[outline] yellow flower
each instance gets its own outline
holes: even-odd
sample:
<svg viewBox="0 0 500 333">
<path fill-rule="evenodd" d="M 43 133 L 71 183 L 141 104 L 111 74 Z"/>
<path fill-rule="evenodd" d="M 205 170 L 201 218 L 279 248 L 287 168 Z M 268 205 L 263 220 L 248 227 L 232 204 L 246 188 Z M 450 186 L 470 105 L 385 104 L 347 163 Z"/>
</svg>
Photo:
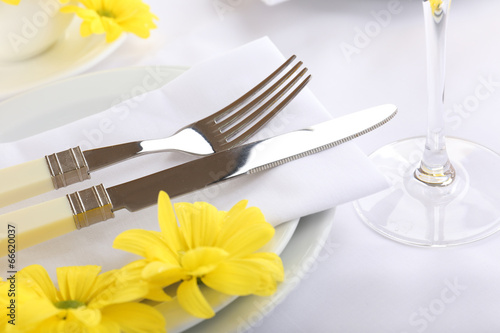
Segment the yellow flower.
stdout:
<svg viewBox="0 0 500 333">
<path fill-rule="evenodd" d="M 142 38 L 146 38 L 150 36 L 150 30 L 156 28 L 154 21 L 157 17 L 150 12 L 150 7 L 141 0 L 78 0 L 85 8 L 78 6 L 71 5 L 63 7 L 61 11 L 67 13 L 76 13 L 83 21 L 80 27 L 80 32 L 83 37 L 93 34 L 106 34 L 106 42 L 112 42 L 115 40 L 124 32 L 131 32 Z M 70 0 L 59 0 L 65 4 Z"/>
<path fill-rule="evenodd" d="M 57 290 L 44 268 L 38 265 L 31 265 L 18 272 L 17 276 L 16 299 L 18 309 L 15 332 L 75 332 L 108 332 L 112 333 L 129 332 L 165 332 L 165 322 L 163 317 L 158 311 L 151 307 L 134 301 L 143 297 L 147 291 L 147 285 L 138 281 L 131 283 L 130 279 L 122 270 L 115 270 L 99 274 L 102 268 L 98 266 L 86 266 L 64 267 L 57 269 L 57 274 L 59 290 Z"/>
<path fill-rule="evenodd" d="M 261 211 L 256 207 L 246 208 L 247 201 L 241 201 L 228 212 L 219 211 L 214 207 L 206 203 L 200 202 L 194 204 L 178 203 L 173 207 L 166 192 L 160 192 L 158 206 L 159 221 L 161 232 L 141 230 L 127 230 L 115 238 L 114 247 L 145 257 L 122 268 L 131 276 L 146 280 L 150 284 L 151 292 L 148 298 L 160 301 L 167 297 L 160 288 L 182 281 L 177 288 L 177 297 L 180 305 L 192 315 L 203 318 L 213 317 L 214 312 L 200 291 L 198 284 L 198 279 L 209 287 L 226 294 L 235 295 L 270 295 L 276 291 L 277 283 L 283 280 L 284 272 L 281 260 L 276 254 L 256 252 L 274 236 L 274 228 L 265 219 Z"/>
<path fill-rule="evenodd" d="M 19 4 L 21 0 L 1 0 L 4 2 L 11 5 L 17 5 Z"/>
</svg>

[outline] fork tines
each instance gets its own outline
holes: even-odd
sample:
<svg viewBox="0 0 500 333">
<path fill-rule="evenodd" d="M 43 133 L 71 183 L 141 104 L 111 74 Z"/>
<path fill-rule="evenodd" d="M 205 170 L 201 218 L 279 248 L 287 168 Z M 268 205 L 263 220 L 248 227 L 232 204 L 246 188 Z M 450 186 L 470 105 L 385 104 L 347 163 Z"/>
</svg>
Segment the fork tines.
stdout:
<svg viewBox="0 0 500 333">
<path fill-rule="evenodd" d="M 259 130 L 279 112 L 286 107 L 307 84 L 311 78 L 311 74 L 304 78 L 308 68 L 301 68 L 303 64 L 301 61 L 292 66 L 292 64 L 297 56 L 293 55 L 269 76 L 256 86 L 238 99 L 226 107 L 215 114 L 214 120 L 220 132 L 216 134 L 218 143 L 222 145 L 227 149 L 238 145 L 245 141 Z M 268 86 L 270 86 L 254 99 L 249 100 L 254 96 Z M 279 77 L 279 75 L 291 66 L 291 68 Z"/>
</svg>

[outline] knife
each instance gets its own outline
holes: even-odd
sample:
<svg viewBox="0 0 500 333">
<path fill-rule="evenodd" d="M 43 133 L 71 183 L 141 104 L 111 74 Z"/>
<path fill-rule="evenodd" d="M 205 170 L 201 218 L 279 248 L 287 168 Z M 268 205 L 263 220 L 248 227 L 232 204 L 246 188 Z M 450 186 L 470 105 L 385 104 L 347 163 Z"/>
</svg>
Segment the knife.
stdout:
<svg viewBox="0 0 500 333">
<path fill-rule="evenodd" d="M 134 212 L 157 203 L 158 193 L 163 190 L 168 193 L 171 198 L 234 178 L 267 170 L 303 157 L 323 151 L 346 142 L 380 127 L 395 116 L 397 109 L 394 105 L 386 104 L 353 113 L 306 128 L 230 149 L 140 178 L 105 189 L 102 184 L 49 201 L 0 216 L 0 255 L 6 255 L 9 244 L 8 230 L 15 228 L 16 241 L 16 251 L 85 227 L 113 218 L 116 211 L 123 209 Z"/>
</svg>

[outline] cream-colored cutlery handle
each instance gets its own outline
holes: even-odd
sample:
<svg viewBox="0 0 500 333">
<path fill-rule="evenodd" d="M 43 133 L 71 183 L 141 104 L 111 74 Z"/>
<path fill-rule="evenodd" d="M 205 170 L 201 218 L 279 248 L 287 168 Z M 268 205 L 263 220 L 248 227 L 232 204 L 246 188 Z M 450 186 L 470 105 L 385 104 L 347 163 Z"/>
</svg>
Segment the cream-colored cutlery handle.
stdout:
<svg viewBox="0 0 500 333">
<path fill-rule="evenodd" d="M 114 214 L 112 209 L 112 205 L 106 190 L 101 184 L 69 195 L 2 215 L 0 215 L 0 256 L 4 256 L 15 251 L 21 250 L 57 237 L 78 229 L 85 227 L 113 218 Z"/>
<path fill-rule="evenodd" d="M 31 197 L 54 190 L 54 186 L 48 165 L 45 158 L 35 160 L 0 170 L 0 207 L 4 207 L 13 203 L 18 202 Z"/>
<path fill-rule="evenodd" d="M 30 247 L 37 244 L 62 235 L 77 229 L 73 216 L 73 212 L 67 197 L 62 197 L 53 200 L 5 214 L 0 216 L 0 256 L 4 256 L 15 251 Z"/>
<path fill-rule="evenodd" d="M 6 168 L 0 170 L 0 208 L 35 196 L 41 194 L 85 180 L 90 178 L 89 169 L 84 156 L 80 148 L 76 147 L 70 149 L 49 155 L 43 158 Z"/>
</svg>

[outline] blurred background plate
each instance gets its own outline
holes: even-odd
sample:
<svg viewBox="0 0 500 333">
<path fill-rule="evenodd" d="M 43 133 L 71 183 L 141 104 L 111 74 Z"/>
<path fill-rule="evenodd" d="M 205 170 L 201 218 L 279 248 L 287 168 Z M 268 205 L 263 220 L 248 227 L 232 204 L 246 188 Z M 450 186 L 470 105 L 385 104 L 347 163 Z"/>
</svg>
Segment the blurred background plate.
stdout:
<svg viewBox="0 0 500 333">
<path fill-rule="evenodd" d="M 113 43 L 106 43 L 103 35 L 94 35 L 84 38 L 80 36 L 79 30 L 80 20 L 73 20 L 73 21 L 62 38 L 46 51 L 38 56 L 21 61 L 11 62 L 0 62 L 0 99 L 8 97 L 12 95 L 43 84 L 78 74 L 88 69 L 101 61 L 111 54 L 122 44 L 125 39 L 125 34 Z"/>
</svg>

